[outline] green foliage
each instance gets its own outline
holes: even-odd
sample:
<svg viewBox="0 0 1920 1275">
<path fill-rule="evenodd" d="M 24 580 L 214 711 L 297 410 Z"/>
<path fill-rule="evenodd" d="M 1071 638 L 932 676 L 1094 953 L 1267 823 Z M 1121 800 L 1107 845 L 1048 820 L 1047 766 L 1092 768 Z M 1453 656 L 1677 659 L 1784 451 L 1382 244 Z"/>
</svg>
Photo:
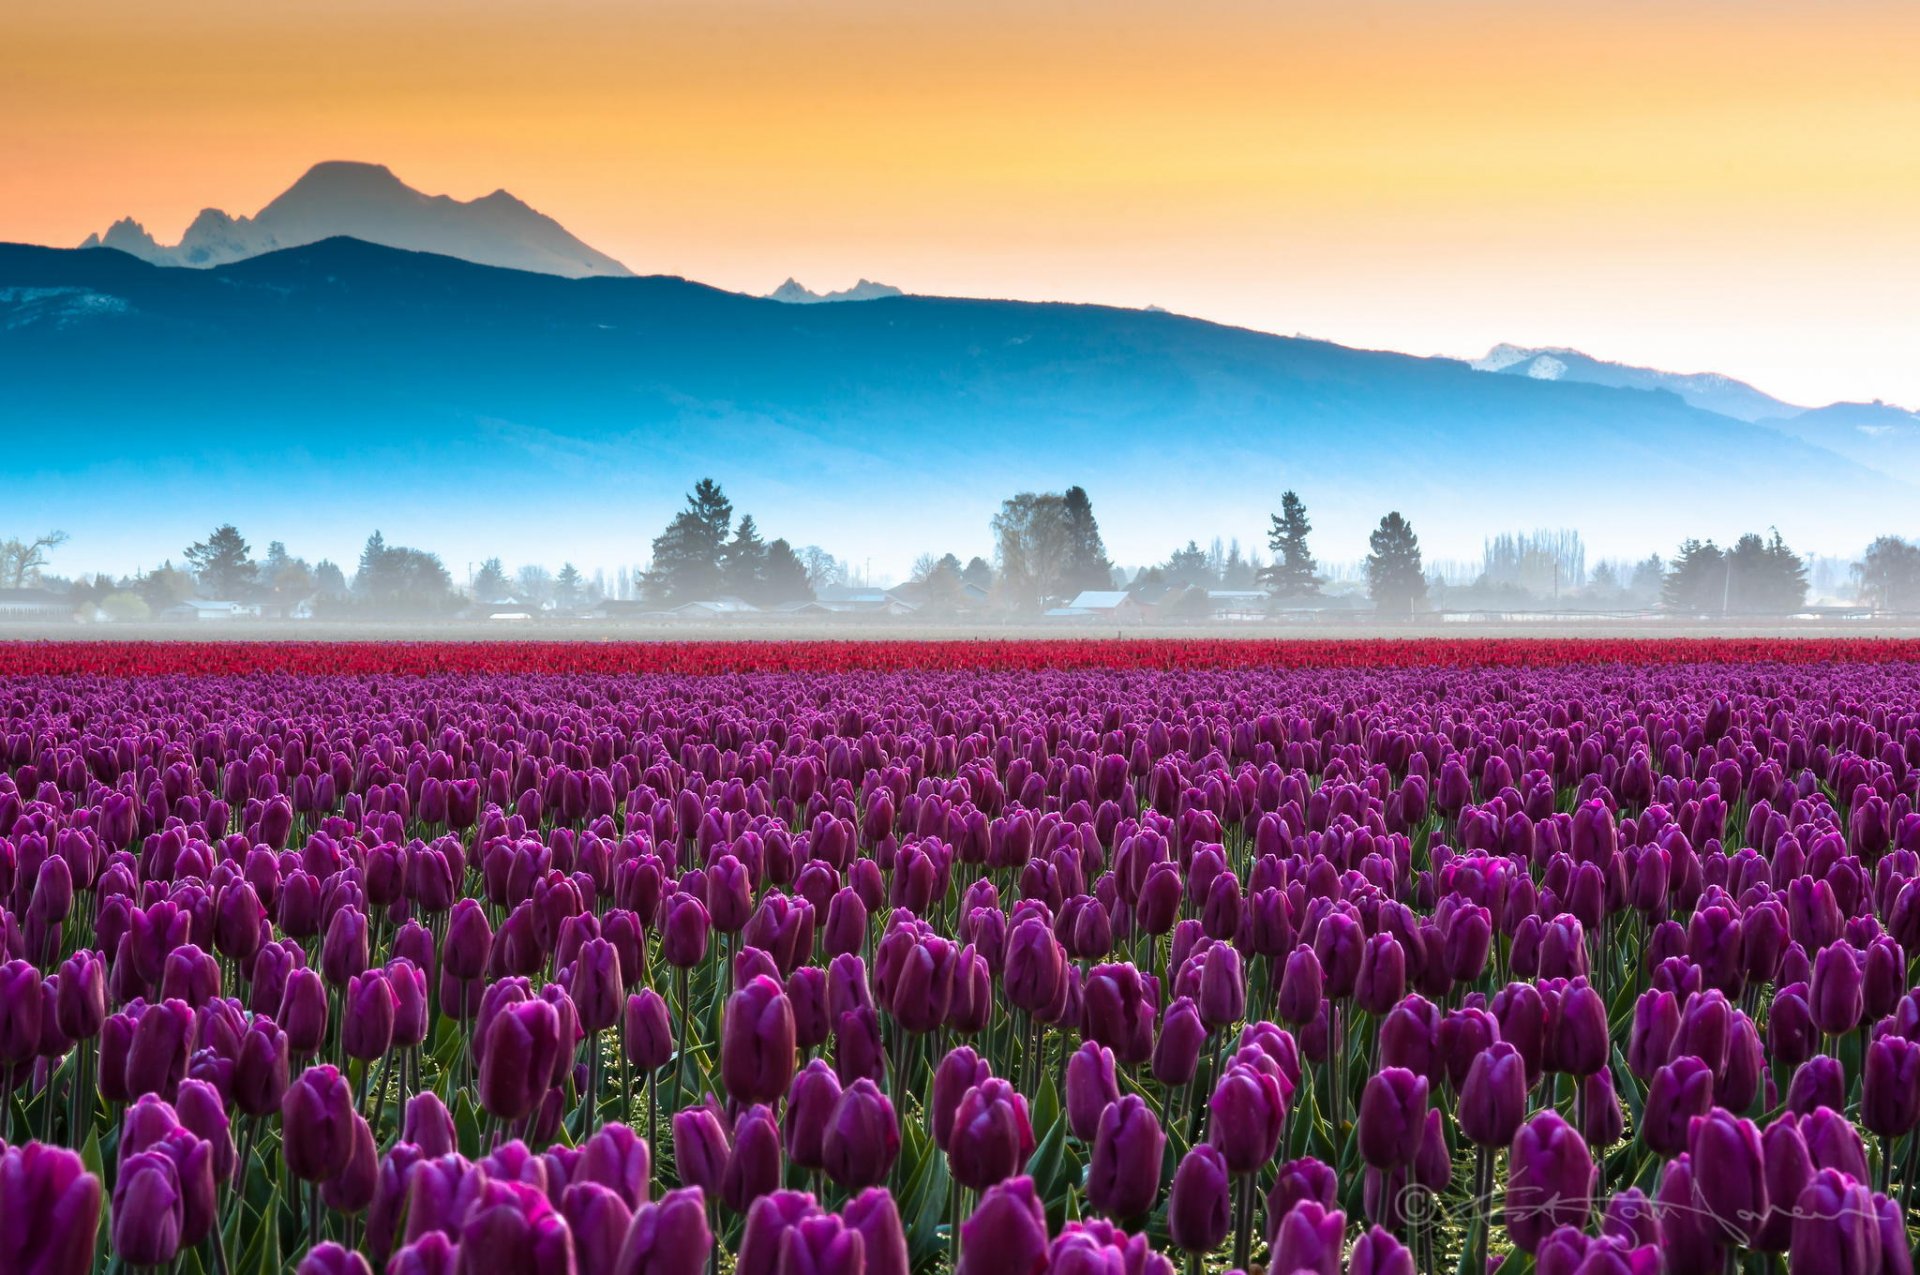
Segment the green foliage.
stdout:
<svg viewBox="0 0 1920 1275">
<path fill-rule="evenodd" d="M 1371 551 L 1366 560 L 1369 594 L 1381 614 L 1407 615 L 1426 602 L 1427 590 L 1418 538 L 1411 525 L 1398 511 L 1385 515 L 1369 540 Z"/>
</svg>

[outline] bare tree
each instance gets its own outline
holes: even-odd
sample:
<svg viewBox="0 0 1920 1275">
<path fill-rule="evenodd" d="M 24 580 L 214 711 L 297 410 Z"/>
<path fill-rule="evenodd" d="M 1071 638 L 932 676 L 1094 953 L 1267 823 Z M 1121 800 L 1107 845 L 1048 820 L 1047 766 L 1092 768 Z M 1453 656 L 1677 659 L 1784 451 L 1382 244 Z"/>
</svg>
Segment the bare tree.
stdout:
<svg viewBox="0 0 1920 1275">
<path fill-rule="evenodd" d="M 14 537 L 0 542 L 0 587 L 22 588 L 37 582 L 42 568 L 48 563 L 48 552 L 69 540 L 66 532 L 55 530 L 43 534 L 27 542 Z"/>
</svg>

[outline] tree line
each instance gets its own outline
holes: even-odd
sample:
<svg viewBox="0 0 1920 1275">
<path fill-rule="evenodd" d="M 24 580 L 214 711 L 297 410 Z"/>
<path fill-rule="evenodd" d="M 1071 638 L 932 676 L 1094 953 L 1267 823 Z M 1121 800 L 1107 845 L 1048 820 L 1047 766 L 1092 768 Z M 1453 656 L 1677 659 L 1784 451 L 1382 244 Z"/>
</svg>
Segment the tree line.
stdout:
<svg viewBox="0 0 1920 1275">
<path fill-rule="evenodd" d="M 259 605 L 271 614 L 372 615 L 424 618 L 454 613 L 472 601 L 577 608 L 609 596 L 636 596 L 657 609 L 732 596 L 763 610 L 807 600 L 849 579 L 846 565 L 814 545 L 796 550 L 786 538 L 765 539 L 752 514 L 737 510 L 717 481 L 702 477 L 652 543 L 649 563 L 610 586 L 598 571 L 591 580 L 569 561 L 556 573 L 528 564 L 510 576 L 499 557 L 485 559 L 465 592 L 430 551 L 388 543 L 378 529 L 368 537 L 351 574 L 326 559 L 309 564 L 276 539 L 258 560 L 242 532 L 225 523 L 158 568 L 131 577 L 82 579 L 67 586 L 76 605 L 94 604 L 116 619 L 144 618 L 196 597 Z M 1034 616 L 1090 590 L 1160 596 L 1183 589 L 1201 599 L 1188 607 L 1198 617 L 1209 589 L 1265 596 L 1277 607 L 1313 607 L 1327 599 L 1329 582 L 1308 541 L 1314 527 L 1299 493 L 1284 491 L 1266 532 L 1267 559 L 1215 539 L 1206 549 L 1191 538 L 1163 560 L 1126 574 L 1111 562 L 1088 491 L 1076 484 L 1056 492 L 1021 492 L 1005 499 L 990 521 L 993 560 L 924 553 L 901 590 L 930 615 L 979 610 Z M 1487 540 L 1478 576 L 1463 586 L 1427 570 L 1418 534 L 1401 512 L 1389 511 L 1373 529 L 1361 571 L 1367 600 L 1382 614 L 1403 616 L 1436 606 L 1452 609 L 1523 609 L 1538 599 L 1570 597 L 1604 608 L 1656 607 L 1678 615 L 1787 615 L 1807 605 L 1808 564 L 1777 532 L 1742 534 L 1724 549 L 1712 539 L 1687 538 L 1669 562 L 1655 554 L 1629 568 L 1603 561 L 1589 575 L 1581 537 L 1569 530 L 1506 533 Z M 1874 541 L 1850 571 L 1862 603 L 1887 612 L 1920 612 L 1920 545 L 1887 535 Z M 49 554 L 67 540 L 58 532 L 0 540 L 0 589 L 45 584 Z"/>
</svg>

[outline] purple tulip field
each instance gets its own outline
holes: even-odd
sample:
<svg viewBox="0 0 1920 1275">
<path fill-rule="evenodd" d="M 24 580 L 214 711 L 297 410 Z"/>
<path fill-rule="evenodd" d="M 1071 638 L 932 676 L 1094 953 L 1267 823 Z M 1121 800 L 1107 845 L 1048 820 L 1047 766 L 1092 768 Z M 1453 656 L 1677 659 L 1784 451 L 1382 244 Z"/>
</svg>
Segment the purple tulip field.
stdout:
<svg viewBox="0 0 1920 1275">
<path fill-rule="evenodd" d="M 1581 657 L 1552 661 L 1304 665 L 665 672 L 9 673 L 0 680 L 0 1274 L 399 1275 L 1165 1275 L 1195 1273 L 1678 1275 L 1723 1271 L 1909 1275 L 1920 1148 L 1920 663 Z"/>
</svg>

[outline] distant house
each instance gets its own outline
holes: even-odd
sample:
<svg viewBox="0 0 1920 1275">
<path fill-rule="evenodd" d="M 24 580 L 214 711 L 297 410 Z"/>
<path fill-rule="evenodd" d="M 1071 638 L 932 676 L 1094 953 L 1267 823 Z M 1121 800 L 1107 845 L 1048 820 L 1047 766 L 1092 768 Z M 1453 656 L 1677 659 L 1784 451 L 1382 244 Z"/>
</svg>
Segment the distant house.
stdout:
<svg viewBox="0 0 1920 1275">
<path fill-rule="evenodd" d="M 189 599 L 166 608 L 160 613 L 159 618 L 168 621 L 201 622 L 225 621 L 258 616 L 258 608 L 244 603 L 222 600 Z"/>
<path fill-rule="evenodd" d="M 605 599 L 594 608 L 594 615 L 607 620 L 624 621 L 659 617 L 663 613 L 651 603 L 637 599 Z"/>
<path fill-rule="evenodd" d="M 717 598 L 687 602 L 670 610 L 667 614 L 677 619 L 688 620 L 733 620 L 763 614 L 760 609 L 738 597 L 725 596 Z"/>
<path fill-rule="evenodd" d="M 902 616 L 914 614 L 919 610 L 918 604 L 894 591 L 868 587 L 828 586 L 820 591 L 816 600 L 826 613 L 840 615 Z"/>
<path fill-rule="evenodd" d="M 48 590 L 37 588 L 0 588 L 0 621 L 58 621 L 72 618 L 75 609 L 69 601 Z"/>
<path fill-rule="evenodd" d="M 1248 620 L 1264 618 L 1268 613 L 1270 602 L 1269 595 L 1263 590 L 1237 590 L 1215 589 L 1207 591 L 1207 599 L 1214 616 L 1221 619 Z"/>
<path fill-rule="evenodd" d="M 1107 623 L 1139 623 L 1145 616 L 1139 603 L 1125 591 L 1111 590 L 1088 590 L 1080 593 L 1063 606 L 1052 608 L 1044 613 L 1045 618 L 1056 620 L 1083 620 Z"/>
<path fill-rule="evenodd" d="M 1157 582 L 1132 589 L 1130 595 L 1140 610 L 1142 620 L 1150 622 L 1164 622 L 1205 618 L 1211 614 L 1212 609 L 1205 590 L 1198 586 L 1184 583 Z"/>
</svg>

